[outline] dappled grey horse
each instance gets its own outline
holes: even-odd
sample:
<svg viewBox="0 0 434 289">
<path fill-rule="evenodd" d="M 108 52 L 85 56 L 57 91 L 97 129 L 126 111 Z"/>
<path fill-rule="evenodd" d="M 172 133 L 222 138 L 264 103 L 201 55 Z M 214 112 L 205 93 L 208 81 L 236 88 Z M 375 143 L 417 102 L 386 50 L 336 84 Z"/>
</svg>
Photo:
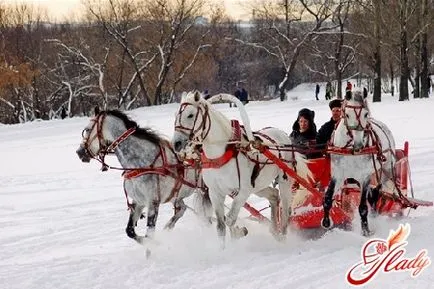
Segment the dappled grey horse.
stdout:
<svg viewBox="0 0 434 289">
<path fill-rule="evenodd" d="M 104 159 L 107 154 L 114 153 L 118 158 L 124 178 L 124 188 L 130 210 L 130 214 L 126 231 L 127 235 L 142 244 L 145 238 L 151 238 L 154 234 L 160 203 L 172 202 L 174 206 L 174 215 L 164 228 L 170 229 L 174 227 L 176 222 L 182 217 L 187 207 L 183 199 L 190 196 L 197 190 L 198 203 L 203 216 L 211 212 L 212 207 L 206 189 L 202 187 L 200 169 L 191 166 L 187 167 L 178 159 L 169 142 L 149 128 L 142 128 L 125 114 L 117 110 L 107 111 L 101 111 L 96 110 L 95 115 L 83 131 L 83 138 L 77 153 L 82 162 L 88 162 L 93 158 L 103 163 L 103 170 L 109 168 Z M 138 219 L 141 218 L 145 207 L 148 207 L 147 222 L 147 232 L 145 237 L 138 236 L 135 231 Z"/>
</svg>

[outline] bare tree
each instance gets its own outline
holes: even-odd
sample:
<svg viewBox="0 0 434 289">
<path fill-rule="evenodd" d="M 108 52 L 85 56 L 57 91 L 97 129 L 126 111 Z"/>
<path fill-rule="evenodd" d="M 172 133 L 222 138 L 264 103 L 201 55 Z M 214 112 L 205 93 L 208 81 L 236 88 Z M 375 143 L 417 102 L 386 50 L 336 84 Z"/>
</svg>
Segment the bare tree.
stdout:
<svg viewBox="0 0 434 289">
<path fill-rule="evenodd" d="M 420 48 L 421 70 L 421 97 L 426 99 L 429 95 L 429 87 L 430 83 L 429 75 L 429 71 L 428 66 L 429 68 L 430 59 L 428 51 L 428 35 L 429 35 L 428 31 L 432 31 L 431 27 L 432 28 L 434 24 L 433 16 L 432 11 L 434 9 L 429 7 L 429 0 L 421 0 L 421 4 L 420 15 L 417 17 L 421 19 L 420 23 L 421 27 L 420 43 L 421 42 Z"/>
<path fill-rule="evenodd" d="M 142 94 L 148 105 L 161 103 L 164 96 L 170 95 L 177 85 L 184 77 L 194 64 L 204 48 L 208 47 L 204 40 L 207 33 L 206 29 L 202 34 L 191 37 L 199 29 L 192 29 L 201 26 L 197 21 L 203 7 L 204 0 L 185 0 L 171 1 L 167 0 L 149 1 L 109 0 L 108 5 L 103 6 L 101 2 L 96 7 L 94 2 L 88 2 L 89 11 L 98 21 L 121 48 L 122 59 L 126 60 L 134 71 L 130 77 L 123 91 L 122 102 L 136 83 L 139 88 L 138 93 Z M 192 53 L 185 53 L 188 51 L 195 51 Z"/>
<path fill-rule="evenodd" d="M 271 56 L 277 58 L 283 69 L 283 76 L 278 87 L 280 97 L 281 101 L 285 99 L 285 91 L 293 73 L 302 50 L 315 35 L 333 29 L 331 26 L 323 26 L 324 22 L 329 19 L 332 14 L 331 5 L 333 1 L 322 1 L 298 0 L 286 1 L 277 4 L 268 2 L 259 7 L 255 8 L 257 32 L 258 37 L 255 39 L 236 39 L 240 43 L 263 50 Z"/>
<path fill-rule="evenodd" d="M 352 1 L 344 0 L 336 1 L 336 6 L 331 20 L 331 24 L 334 29 L 317 35 L 312 40 L 312 45 L 307 49 L 311 50 L 310 56 L 305 62 L 305 66 L 312 72 L 323 76 L 329 81 L 336 80 L 337 90 L 337 97 L 342 99 L 342 80 L 345 74 L 348 72 L 349 68 L 355 64 L 357 48 L 364 35 L 359 35 L 348 30 L 348 22 L 352 4 Z"/>
</svg>

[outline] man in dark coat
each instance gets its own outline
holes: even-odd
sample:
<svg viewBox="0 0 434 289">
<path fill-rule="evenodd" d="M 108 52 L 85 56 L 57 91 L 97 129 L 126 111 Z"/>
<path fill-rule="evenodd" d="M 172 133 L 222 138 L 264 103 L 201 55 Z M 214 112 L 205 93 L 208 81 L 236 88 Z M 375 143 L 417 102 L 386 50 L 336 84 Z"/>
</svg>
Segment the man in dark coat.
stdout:
<svg viewBox="0 0 434 289">
<path fill-rule="evenodd" d="M 247 91 L 243 88 L 242 87 L 239 99 L 243 102 L 244 105 L 248 103 L 249 102 L 248 99 L 248 95 Z"/>
<path fill-rule="evenodd" d="M 341 117 L 341 111 L 342 101 L 339 99 L 335 99 L 331 101 L 330 101 L 329 105 L 332 115 L 331 119 L 327 122 L 323 124 L 319 130 L 317 135 L 316 138 L 316 142 L 318 146 L 319 149 L 325 149 L 327 145 L 328 141 L 329 141 L 337 123 L 338 123 Z"/>
<path fill-rule="evenodd" d="M 64 119 L 67 117 L 67 114 L 65 106 L 62 106 L 61 113 L 61 118 Z"/>
</svg>

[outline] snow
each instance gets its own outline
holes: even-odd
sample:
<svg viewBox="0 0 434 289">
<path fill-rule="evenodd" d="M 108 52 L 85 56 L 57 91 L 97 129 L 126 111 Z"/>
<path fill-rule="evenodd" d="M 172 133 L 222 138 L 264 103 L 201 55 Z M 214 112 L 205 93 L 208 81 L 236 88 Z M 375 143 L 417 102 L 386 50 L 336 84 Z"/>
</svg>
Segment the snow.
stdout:
<svg viewBox="0 0 434 289">
<path fill-rule="evenodd" d="M 350 288 L 344 277 L 348 269 L 360 261 L 360 249 L 368 239 L 360 235 L 359 217 L 355 217 L 354 232 L 332 230 L 320 238 L 308 238 L 306 232 L 290 231 L 286 242 L 276 242 L 266 227 L 246 218 L 248 212 L 242 211 L 239 222 L 248 226 L 249 235 L 241 240 L 228 242 L 225 250 L 220 249 L 215 227 L 206 227 L 188 210 L 172 232 L 162 231 L 162 227 L 172 214 L 171 205 L 162 205 L 157 226 L 156 240 L 144 247 L 137 244 L 126 236 L 125 231 L 128 215 L 119 171 L 101 172 L 99 164 L 94 161 L 89 164 L 82 163 L 75 154 L 81 139 L 81 132 L 88 122 L 88 118 L 69 119 L 0 126 L 0 288 L 105 288 L 247 288 Z M 385 95 L 381 103 L 371 103 L 372 115 L 389 125 L 400 147 L 407 139 L 410 144 L 410 161 L 412 177 L 417 199 L 433 200 L 434 166 L 434 134 L 430 128 L 434 103 L 433 98 L 399 103 L 396 98 Z M 314 110 L 317 127 L 329 119 L 330 113 L 322 91 L 320 101 L 315 101 L 313 84 L 290 91 L 297 96 L 297 100 L 252 102 L 246 106 L 253 130 L 268 126 L 276 126 L 289 132 L 298 110 L 306 106 Z M 391 229 L 397 229 L 399 224 L 408 222 L 413 227 L 406 248 L 408 257 L 413 257 L 422 249 L 427 249 L 430 257 L 434 257 L 434 233 L 432 229 L 434 209 L 420 207 L 402 220 L 381 217 L 369 220 L 376 237 L 386 239 Z M 433 288 L 434 281 L 433 266 L 429 266 L 418 278 L 412 278 L 409 272 L 381 273 L 364 288 Z M 130 116 L 144 126 L 151 126 L 168 137 L 172 137 L 174 115 L 179 105 L 171 105 L 143 108 L 129 112 Z M 240 118 L 237 109 L 221 103 L 218 108 L 230 117 Z M 264 200 L 252 197 L 249 201 L 258 209 L 267 206 Z M 139 221 L 138 233 L 144 234 L 145 222 Z M 146 258 L 146 247 L 152 250 L 151 258 Z M 119 165 L 111 156 L 107 161 L 112 165 Z"/>
</svg>

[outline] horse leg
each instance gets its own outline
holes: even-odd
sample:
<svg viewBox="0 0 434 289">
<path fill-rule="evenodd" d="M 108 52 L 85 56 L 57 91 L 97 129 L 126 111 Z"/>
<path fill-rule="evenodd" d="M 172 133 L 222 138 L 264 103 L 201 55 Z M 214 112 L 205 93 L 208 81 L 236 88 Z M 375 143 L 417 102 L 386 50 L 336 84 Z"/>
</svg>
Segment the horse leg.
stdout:
<svg viewBox="0 0 434 289">
<path fill-rule="evenodd" d="M 176 199 L 174 203 L 174 214 L 167 224 L 165 225 L 164 229 L 173 229 L 177 221 L 183 216 L 185 212 L 187 207 L 182 199 Z"/>
<path fill-rule="evenodd" d="M 376 206 L 380 196 L 381 192 L 380 191 L 381 187 L 381 183 L 374 188 L 370 188 L 368 191 L 367 198 L 367 200 L 371 208 L 374 215 L 378 215 L 379 211 L 378 213 Z"/>
<path fill-rule="evenodd" d="M 247 191 L 241 190 L 234 198 L 230 209 L 225 218 L 225 222 L 227 226 L 229 226 L 230 231 L 232 239 L 237 239 L 241 237 L 246 236 L 248 232 L 246 227 L 244 227 L 240 228 L 235 226 L 236 221 L 241 208 L 245 203 L 246 202 L 249 195 Z"/>
<path fill-rule="evenodd" d="M 202 221 L 207 225 L 211 225 L 212 223 L 212 206 L 208 190 L 201 192 L 196 192 L 195 195 L 194 205 L 195 210 Z"/>
<path fill-rule="evenodd" d="M 217 193 L 212 193 L 214 194 L 210 194 L 210 199 L 215 212 L 216 217 L 217 221 L 217 232 L 219 239 L 220 239 L 222 248 L 226 247 L 225 246 L 226 227 L 225 220 L 224 209 L 224 204 L 225 196 L 223 196 Z"/>
<path fill-rule="evenodd" d="M 335 178 L 331 178 L 331 179 L 326 192 L 325 193 L 324 200 L 323 204 L 324 216 L 321 223 L 321 226 L 326 229 L 330 229 L 332 225 L 329 214 L 331 207 L 332 207 L 333 197 L 335 190 L 336 180 Z"/>
<path fill-rule="evenodd" d="M 145 237 L 145 238 L 149 238 L 152 239 L 154 235 L 155 231 L 156 222 L 158 217 L 159 208 L 160 202 L 156 200 L 154 200 L 149 207 L 148 211 L 147 224 L 147 231 Z"/>
<path fill-rule="evenodd" d="M 138 236 L 135 231 L 135 227 L 137 226 L 137 222 L 139 218 L 141 218 L 144 207 L 140 205 L 140 206 L 135 203 L 134 202 L 130 209 L 130 214 L 128 222 L 126 229 L 126 232 L 127 236 L 135 240 L 136 242 L 141 243 L 142 243 L 143 236 Z"/>
<path fill-rule="evenodd" d="M 369 229 L 367 216 L 368 216 L 367 196 L 369 188 L 370 182 L 370 177 L 368 177 L 363 183 L 360 202 L 359 207 L 359 214 L 361 219 L 361 223 L 362 235 L 364 236 L 368 236 L 372 234 L 372 233 Z"/>
<path fill-rule="evenodd" d="M 271 233 L 275 236 L 279 233 L 279 220 L 278 216 L 279 212 L 279 190 L 275 188 L 271 187 L 268 187 L 254 194 L 258 195 L 257 196 L 265 198 L 269 200 L 271 211 L 271 225 L 270 229 Z"/>
<path fill-rule="evenodd" d="M 280 228 L 282 235 L 286 235 L 291 214 L 291 206 L 293 199 L 293 195 L 291 191 L 291 186 L 292 180 L 291 182 L 286 174 L 282 174 L 280 175 L 279 176 L 279 189 L 280 193 L 281 205 L 282 211 L 277 213 L 281 213 L 280 224 Z"/>
</svg>

